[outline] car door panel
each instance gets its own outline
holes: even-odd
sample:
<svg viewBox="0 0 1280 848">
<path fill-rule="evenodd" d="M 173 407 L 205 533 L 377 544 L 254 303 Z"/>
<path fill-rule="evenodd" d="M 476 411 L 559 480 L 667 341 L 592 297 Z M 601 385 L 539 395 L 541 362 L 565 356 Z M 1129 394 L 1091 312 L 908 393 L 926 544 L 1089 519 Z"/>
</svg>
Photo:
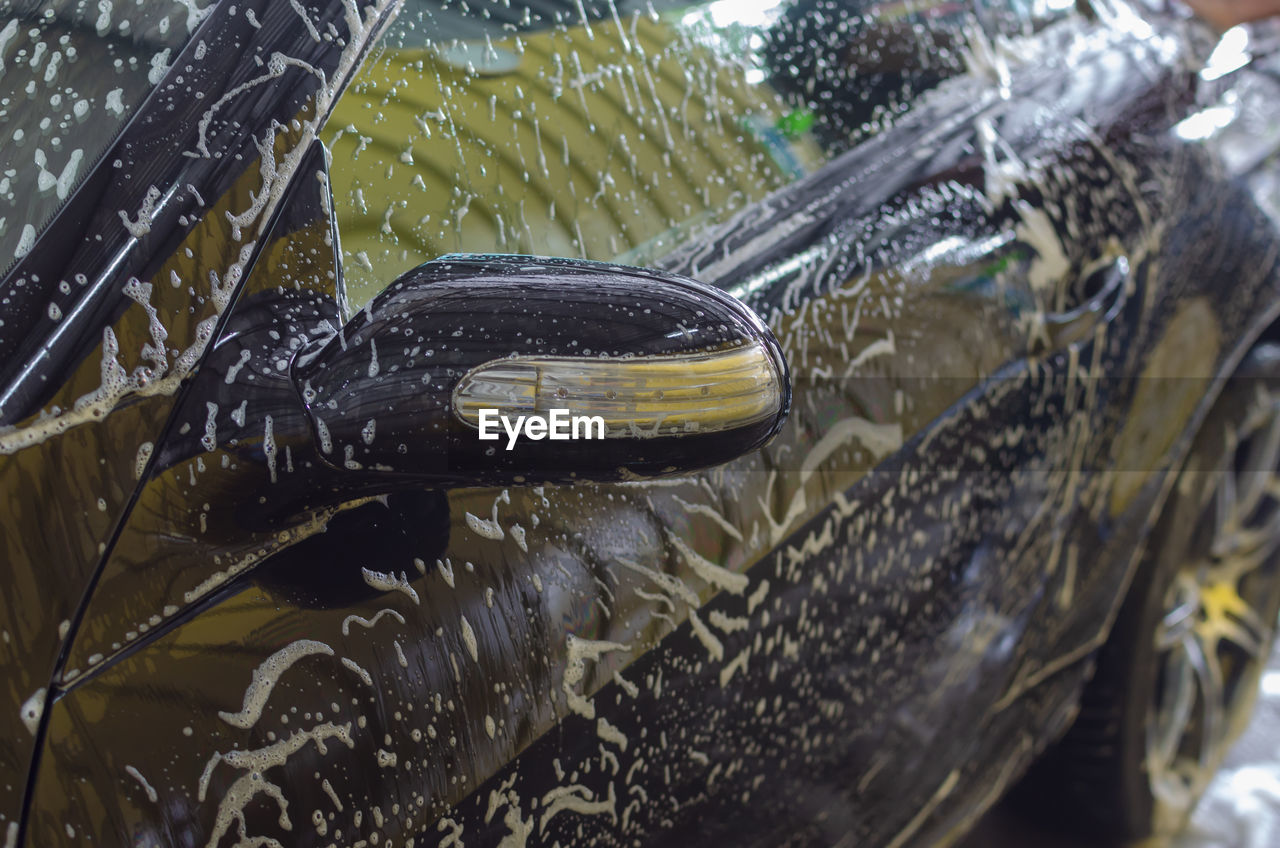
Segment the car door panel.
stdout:
<svg viewBox="0 0 1280 848">
<path fill-rule="evenodd" d="M 1247 314 L 1239 305 L 1275 301 L 1274 234 L 1196 152 L 1162 134 L 1185 100 L 1177 84 L 1141 74 L 1153 61 L 1136 42 L 1117 37 L 1077 61 L 1075 85 L 1055 92 L 1051 72 L 1021 67 L 1009 87 L 979 73 L 939 85 L 902 122 L 716 227 L 693 235 L 659 264 L 735 291 L 772 323 L 796 375 L 794 411 L 784 433 L 764 451 L 709 472 L 667 482 L 397 493 L 252 538 L 230 518 L 215 563 L 173 560 L 189 577 L 134 603 L 103 593 L 106 627 L 81 629 L 73 654 L 101 653 L 121 623 L 193 590 L 161 628 L 69 685 L 52 708 L 31 809 L 32 844 L 74 843 L 75 833 L 106 831 L 159 844 L 262 838 L 307 845 L 349 839 L 620 844 L 723 839 L 745 844 L 923 844 L 959 825 L 1012 778 L 1070 713 L 1067 697 L 1122 594 L 1135 550 L 1210 388 L 1269 315 Z M 234 431 L 213 429 L 214 451 L 201 451 L 198 429 L 172 442 L 142 498 L 168 524 L 166 505 L 201 501 L 191 468 L 217 468 Z M 1125 280 L 1097 310 L 1059 326 L 1068 283 L 1122 257 Z M 142 570 L 169 543 L 137 508 L 116 551 Z M 1089 84 L 1092 66 L 1127 62 L 1146 86 L 1111 94 Z M 266 472 L 256 436 L 226 479 L 247 494 Z M 271 292 L 276 263 L 256 266 L 236 314 Z M 1214 263 L 1238 279 L 1230 292 L 1197 272 Z M 1141 115 L 1140 144 L 1124 142 L 1133 114 Z M 1138 424 L 1146 407 L 1178 414 Z M 1164 107 L 1159 122 L 1133 103 Z M 218 341 L 238 361 L 232 332 Z M 1089 36 L 1075 21 L 1065 43 Z"/>
</svg>

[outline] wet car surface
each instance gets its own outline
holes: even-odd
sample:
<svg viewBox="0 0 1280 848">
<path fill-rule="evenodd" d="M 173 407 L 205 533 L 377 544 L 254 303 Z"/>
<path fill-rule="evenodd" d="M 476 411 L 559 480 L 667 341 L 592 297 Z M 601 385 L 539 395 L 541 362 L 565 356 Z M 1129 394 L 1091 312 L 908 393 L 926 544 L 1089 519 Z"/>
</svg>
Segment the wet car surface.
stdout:
<svg viewBox="0 0 1280 848">
<path fill-rule="evenodd" d="M 1280 309 L 1272 135 L 1256 124 L 1279 88 L 1267 51 L 1215 67 L 1198 26 L 1117 3 L 1091 18 L 1058 5 L 929 6 L 926 13 L 803 2 L 753 11 L 731 5 L 322 3 L 155 4 L 161 18 L 125 30 L 182 33 L 153 66 L 155 80 L 97 166 L 72 173 L 58 215 L 14 244 L 0 336 L 7 585 L 1 653 L 11 708 L 2 712 L 0 831 L 13 844 L 423 844 L 929 844 L 961 834 L 1067 726 L 1140 560 L 1144 541 L 1217 394 Z M 532 356 L 618 358 L 624 343 L 605 313 L 565 312 L 599 347 L 576 350 L 570 330 L 517 339 L 493 328 L 525 302 L 451 306 L 450 325 L 407 327 L 404 343 L 373 345 L 361 327 L 399 324 L 393 281 L 409 294 L 467 268 L 493 271 L 493 254 L 545 254 L 646 267 L 657 281 L 689 278 L 735 296 L 766 324 L 789 371 L 789 416 L 774 440 L 656 470 L 630 459 L 593 476 L 517 453 L 503 483 L 414 464 L 430 441 L 400 409 L 428 393 L 424 362 L 492 342 L 492 359 Z M 347 404 L 325 402 L 353 385 L 353 395 L 396 398 L 342 431 Z"/>
</svg>

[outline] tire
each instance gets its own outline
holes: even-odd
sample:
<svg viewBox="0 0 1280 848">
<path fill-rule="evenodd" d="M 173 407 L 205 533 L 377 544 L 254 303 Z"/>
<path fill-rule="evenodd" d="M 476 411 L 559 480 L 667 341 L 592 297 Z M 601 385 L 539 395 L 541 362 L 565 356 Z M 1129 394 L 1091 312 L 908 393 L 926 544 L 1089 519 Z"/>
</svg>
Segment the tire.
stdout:
<svg viewBox="0 0 1280 848">
<path fill-rule="evenodd" d="M 1244 730 L 1256 699 L 1259 677 L 1273 647 L 1280 606 L 1280 344 L 1259 344 L 1248 354 L 1205 420 L 1148 543 L 1147 549 L 1109 639 L 1097 656 L 1095 675 L 1084 691 L 1078 721 L 1030 775 L 1022 790 L 1023 797 L 1066 829 L 1099 840 L 1137 840 L 1171 835 L 1183 828 L 1234 739 Z"/>
</svg>

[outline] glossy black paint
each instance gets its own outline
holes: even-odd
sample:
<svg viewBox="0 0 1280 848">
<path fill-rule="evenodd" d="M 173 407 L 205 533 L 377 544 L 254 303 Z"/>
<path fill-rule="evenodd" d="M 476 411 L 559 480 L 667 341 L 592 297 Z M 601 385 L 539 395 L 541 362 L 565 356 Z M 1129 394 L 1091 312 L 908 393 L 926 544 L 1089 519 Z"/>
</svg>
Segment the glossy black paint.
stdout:
<svg viewBox="0 0 1280 848">
<path fill-rule="evenodd" d="M 324 459 L 337 471 L 366 470 L 387 486 L 420 485 L 448 486 L 565 483 L 677 475 L 726 462 L 761 447 L 781 429 L 791 399 L 786 364 L 772 334 L 753 313 L 722 291 L 687 278 L 606 263 L 534 257 L 450 255 L 418 267 L 394 282 L 321 350 L 303 351 L 295 361 L 293 378 L 311 414 L 318 444 L 330 445 Z M 478 439 L 476 430 L 453 414 L 453 391 L 468 370 L 508 356 L 639 357 L 718 351 L 748 344 L 761 345 L 771 357 L 782 388 L 776 413 L 759 422 L 725 432 L 555 443 L 524 440 L 510 450 Z"/>
<path fill-rule="evenodd" d="M 233 4 L 217 3 L 158 86 L 30 252 L 9 270 L 5 332 L 0 337 L 1 422 L 14 426 L 50 402 L 59 383 L 40 376 L 71 371 L 100 339 L 100 328 L 133 304 L 121 285 L 130 277 L 149 280 L 210 210 L 210 205 L 232 188 L 257 158 L 264 131 L 274 124 L 284 127 L 308 110 L 323 78 L 337 72 L 339 45 L 311 37 L 293 7 L 252 1 Z M 319 4 L 303 8 L 318 29 L 346 26 L 343 4 Z M 263 66 L 249 57 L 269 57 L 276 54 L 297 60 L 271 69 L 270 86 L 260 86 Z M 121 224 L 120 210 L 131 210 L 141 227 L 138 236 Z M 84 273 L 85 280 L 64 293 L 56 284 Z M 247 85 L 257 96 L 228 99 L 229 93 Z M 67 320 L 56 321 L 48 315 L 48 303 L 56 303 Z M 157 186 L 173 186 L 148 203 L 147 196 Z M 103 238 L 84 238 L 87 231 Z M 136 210 L 152 210 L 139 218 Z M 261 26 L 250 23 L 251 13 Z"/>
<path fill-rule="evenodd" d="M 38 701 L 50 701 L 73 633 L 104 556 L 129 511 L 150 450 L 162 440 L 176 401 L 235 300 L 246 268 L 260 255 L 258 238 L 274 216 L 282 190 L 309 146 L 308 126 L 320 92 L 340 88 L 357 56 L 387 23 L 385 3 L 370 5 L 366 16 L 343 4 L 279 4 L 253 1 L 214 7 L 148 98 L 28 253 L 8 270 L 3 281 L 5 322 L 0 338 L 0 438 L 3 442 L 5 601 L 0 607 L 0 629 L 6 634 L 0 654 L 12 707 L 0 712 L 0 835 L 16 840 L 35 750 L 44 734 Z M 313 40 L 298 15 L 334 26 L 337 38 Z M 275 170 L 261 168 L 262 147 L 278 143 L 284 155 Z M 57 485 L 41 484 L 42 469 L 60 468 Z M 258 86 L 265 67 L 284 85 Z M 301 60 L 276 67 L 269 62 L 275 53 Z M 307 281 L 333 290 L 336 278 Z M 130 400 L 109 416 L 106 412 L 126 395 Z"/>
<path fill-rule="evenodd" d="M 1275 94 L 1251 68 L 1212 87 L 1182 71 L 1193 50 L 1173 29 L 1140 38 L 1116 24 L 1072 20 L 1043 35 L 1044 66 L 1021 65 L 1008 90 L 977 73 L 941 86 L 906 120 L 671 256 L 663 266 L 728 287 L 766 316 L 793 368 L 794 412 L 776 441 L 744 460 L 671 483 L 404 492 L 321 511 L 288 531 L 246 526 L 265 458 L 255 441 L 214 415 L 214 447 L 197 453 L 189 440 L 149 469 L 76 631 L 47 716 L 29 804 L 28 844 L 74 844 L 86 831 L 105 841 L 207 845 L 259 837 L 297 845 L 365 839 L 423 843 L 699 844 L 713 839 L 742 844 L 929 844 L 963 829 L 1069 720 L 1088 656 L 1105 637 L 1153 512 L 1217 386 L 1277 311 L 1277 229 L 1264 195 L 1268 171 L 1171 131 L 1203 100 L 1228 90 L 1264 102 Z M 982 147 L 988 126 L 1040 174 L 1003 194 Z M 1046 246 L 1018 212 L 1042 212 L 1059 238 L 1066 269 L 1033 285 Z M 280 265 L 266 251 L 244 281 L 242 308 L 278 297 Z M 300 272 L 312 281 L 333 270 L 332 241 Z M 254 672 L 282 674 L 254 715 Z M 325 197 L 304 179 L 294 197 L 322 210 Z M 238 362 L 234 330 L 209 355 Z M 230 367 L 219 364 L 194 378 L 225 383 Z M 202 410 L 191 405 L 173 420 L 198 427 Z M 308 243 L 281 229 L 276 246 Z M 1072 55 L 1071 75 L 1051 61 Z"/>
</svg>

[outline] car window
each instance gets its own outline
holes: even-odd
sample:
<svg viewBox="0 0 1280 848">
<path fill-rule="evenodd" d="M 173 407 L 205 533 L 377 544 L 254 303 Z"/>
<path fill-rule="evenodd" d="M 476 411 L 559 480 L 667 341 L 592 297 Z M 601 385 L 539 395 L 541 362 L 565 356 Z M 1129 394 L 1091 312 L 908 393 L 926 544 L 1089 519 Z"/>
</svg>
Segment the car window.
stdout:
<svg viewBox="0 0 1280 848">
<path fill-rule="evenodd" d="M 537 2 L 410 0 L 335 110 L 325 138 L 332 152 L 332 182 L 350 301 L 358 308 L 405 270 L 447 252 L 519 252 L 649 264 L 692 236 L 797 180 L 892 123 L 929 90 L 974 64 L 974 33 L 1030 29 L 1034 3 L 868 2 L 861 0 L 721 0 L 710 2 L 541 0 Z"/>
<path fill-rule="evenodd" d="M 0 271 L 28 253 L 39 235 L 93 166 L 151 89 L 157 85 L 214 0 L 101 0 L 91 3 L 80 0 L 20 0 L 0 8 Z"/>
</svg>

